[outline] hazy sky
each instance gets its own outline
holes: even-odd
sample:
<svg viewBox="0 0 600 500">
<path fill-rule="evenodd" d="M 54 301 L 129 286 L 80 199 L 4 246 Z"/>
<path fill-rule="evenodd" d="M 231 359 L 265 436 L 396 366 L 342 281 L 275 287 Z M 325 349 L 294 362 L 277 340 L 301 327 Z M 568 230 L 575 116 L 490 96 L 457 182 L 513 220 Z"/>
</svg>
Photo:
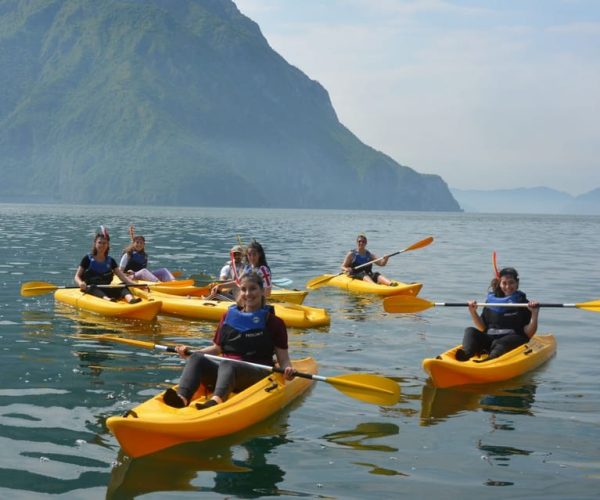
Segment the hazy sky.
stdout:
<svg viewBox="0 0 600 500">
<path fill-rule="evenodd" d="M 419 172 L 440 174 L 451 188 L 486 189 L 546 186 L 578 195 L 600 186 L 600 0 L 234 0 L 240 11 L 258 23 L 269 44 L 288 61 L 327 89 L 339 118 L 360 140 Z"/>
</svg>

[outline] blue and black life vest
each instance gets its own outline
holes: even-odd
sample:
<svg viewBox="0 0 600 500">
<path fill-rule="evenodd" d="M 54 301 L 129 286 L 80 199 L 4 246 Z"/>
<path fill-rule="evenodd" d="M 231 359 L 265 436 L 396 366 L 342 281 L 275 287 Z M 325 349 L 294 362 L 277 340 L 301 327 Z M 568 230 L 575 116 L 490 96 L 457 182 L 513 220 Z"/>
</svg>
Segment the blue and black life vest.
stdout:
<svg viewBox="0 0 600 500">
<path fill-rule="evenodd" d="M 486 298 L 486 303 L 498 304 L 498 306 L 486 306 L 483 311 L 482 318 L 488 330 L 490 329 L 499 330 L 512 330 L 520 334 L 524 334 L 524 328 L 529 322 L 531 318 L 531 312 L 525 308 L 514 308 L 502 307 L 503 304 L 512 303 L 527 303 L 528 300 L 524 292 L 517 291 L 509 296 L 503 297 L 495 296 L 491 291 Z"/>
<path fill-rule="evenodd" d="M 129 258 L 126 266 L 124 270 L 126 271 L 130 271 L 136 272 L 142 269 L 147 268 L 148 258 L 146 252 L 138 252 L 134 250 L 129 254 Z"/>
<path fill-rule="evenodd" d="M 224 354 L 239 357 L 243 360 L 273 365 L 274 346 L 272 333 L 267 328 L 267 323 L 269 316 L 274 310 L 272 306 L 265 306 L 254 312 L 242 312 L 235 303 L 228 310 L 220 332 L 220 340 L 221 348 Z"/>
<path fill-rule="evenodd" d="M 355 268 L 362 265 L 367 263 L 373 260 L 371 253 L 367 250 L 365 255 L 360 255 L 356 249 L 352 249 L 351 252 L 353 256 L 353 260 L 350 264 L 352 268 Z M 372 270 L 372 263 L 371 265 L 363 267 L 355 272 L 363 272 L 370 273 Z"/>
<path fill-rule="evenodd" d="M 111 265 L 113 259 L 107 255 L 104 261 L 101 262 L 95 259 L 93 255 L 89 254 L 88 256 L 89 260 L 89 267 L 84 271 L 83 276 L 84 281 L 88 284 L 111 284 L 113 277 L 113 271 Z"/>
</svg>

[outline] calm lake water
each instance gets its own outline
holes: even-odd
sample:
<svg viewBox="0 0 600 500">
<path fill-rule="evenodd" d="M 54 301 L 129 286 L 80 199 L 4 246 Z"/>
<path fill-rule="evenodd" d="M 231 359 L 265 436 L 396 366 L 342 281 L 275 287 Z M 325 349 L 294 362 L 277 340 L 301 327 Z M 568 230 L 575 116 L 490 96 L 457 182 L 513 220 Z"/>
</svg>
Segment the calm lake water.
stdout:
<svg viewBox="0 0 600 500">
<path fill-rule="evenodd" d="M 99 342 L 87 334 L 110 333 L 159 342 L 182 342 L 199 346 L 209 344 L 215 324 L 161 317 L 153 324 L 117 322 L 79 314 L 54 303 L 52 294 L 27 298 L 18 295 L 21 283 L 36 280 L 69 286 L 80 258 L 90 250 L 94 233 L 101 223 L 110 229 L 113 256 L 118 257 L 128 238 L 127 228 L 132 222 L 145 237 L 152 264 L 187 273 L 218 272 L 233 244 L 255 238 L 263 243 L 275 277 L 294 279 L 295 287 L 322 273 L 335 272 L 358 232 L 367 232 L 370 250 L 381 255 L 399 250 L 430 235 L 436 239 L 429 247 L 392 257 L 384 273 L 404 281 L 423 281 L 422 297 L 434 301 L 463 301 L 483 298 L 492 275 L 491 252 L 496 250 L 500 266 L 514 265 L 521 273 L 521 288 L 532 298 L 545 302 L 583 302 L 600 298 L 600 217 L 337 211 L 0 205 L 0 342 L 2 370 L 0 385 L 0 498 L 64 497 L 71 498 L 325 497 L 330 498 L 463 498 L 478 495 L 487 498 L 598 498 L 600 494 L 600 347 L 600 314 L 577 309 L 542 309 L 539 331 L 556 333 L 558 354 L 539 370 L 504 384 L 437 391 L 428 384 L 420 362 L 458 343 L 469 320 L 466 308 L 434 308 L 417 315 L 384 314 L 381 299 L 350 295 L 332 287 L 309 293 L 306 304 L 328 308 L 333 321 L 328 329 L 290 330 L 292 357 L 315 356 L 324 376 L 355 372 L 377 373 L 399 381 L 402 401 L 392 407 L 377 407 L 349 398 L 328 384 L 318 383 L 288 410 L 243 433 L 212 442 L 188 444 L 133 461 L 124 456 L 104 423 L 108 416 L 119 414 L 178 380 L 182 364 L 174 356 Z"/>
</svg>

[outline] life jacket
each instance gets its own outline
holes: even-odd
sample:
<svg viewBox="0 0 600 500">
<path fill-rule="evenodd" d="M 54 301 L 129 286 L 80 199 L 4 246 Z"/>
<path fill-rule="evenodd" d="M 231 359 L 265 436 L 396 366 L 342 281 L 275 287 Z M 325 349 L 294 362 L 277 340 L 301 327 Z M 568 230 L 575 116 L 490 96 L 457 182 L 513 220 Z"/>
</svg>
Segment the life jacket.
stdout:
<svg viewBox="0 0 600 500">
<path fill-rule="evenodd" d="M 524 327 L 529 323 L 531 316 L 529 309 L 501 307 L 503 304 L 514 303 L 528 303 L 526 295 L 522 291 L 517 291 L 509 296 L 503 297 L 497 297 L 491 291 L 486 298 L 486 303 L 498 304 L 498 306 L 486 306 L 483 311 L 482 318 L 488 329 L 492 335 L 496 331 L 509 334 L 511 330 L 520 334 L 524 334 Z"/>
<path fill-rule="evenodd" d="M 129 258 L 126 266 L 124 270 L 129 271 L 130 270 L 134 272 L 140 271 L 142 269 L 147 268 L 148 258 L 146 252 L 138 252 L 134 250 L 129 254 Z"/>
<path fill-rule="evenodd" d="M 262 265 L 258 267 L 253 267 L 249 264 L 246 264 L 243 269 L 244 270 L 240 273 L 238 269 L 238 274 L 240 278 L 247 274 L 254 272 L 259 275 L 262 279 L 263 283 L 263 288 L 272 288 L 271 277 L 271 272 L 269 267 Z"/>
<path fill-rule="evenodd" d="M 367 250 L 365 255 L 360 255 L 356 249 L 349 250 L 353 254 L 353 259 L 350 265 L 353 268 L 355 268 L 373 260 L 371 253 Z M 363 267 L 356 271 L 359 272 L 365 272 L 370 273 L 372 270 L 372 265 Z"/>
<path fill-rule="evenodd" d="M 241 310 L 235 304 L 229 307 L 220 331 L 220 344 L 224 355 L 247 361 L 262 363 L 272 366 L 273 362 L 274 347 L 272 334 L 267 328 L 268 317 L 274 312 L 273 306 L 265 306 L 255 312 L 245 312 Z"/>
<path fill-rule="evenodd" d="M 97 261 L 91 253 L 88 256 L 90 262 L 88 268 L 84 271 L 83 276 L 84 281 L 88 284 L 111 284 L 113 277 L 113 271 L 111 266 L 112 258 L 108 254 L 103 262 Z"/>
</svg>

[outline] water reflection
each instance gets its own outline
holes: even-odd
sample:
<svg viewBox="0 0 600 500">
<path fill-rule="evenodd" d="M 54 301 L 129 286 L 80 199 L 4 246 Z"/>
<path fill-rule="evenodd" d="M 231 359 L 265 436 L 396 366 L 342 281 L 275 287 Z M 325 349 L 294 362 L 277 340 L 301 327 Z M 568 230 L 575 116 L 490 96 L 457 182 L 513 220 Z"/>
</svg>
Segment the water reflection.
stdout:
<svg viewBox="0 0 600 500">
<path fill-rule="evenodd" d="M 368 423 L 361 423 L 351 430 L 334 432 L 324 435 L 323 438 L 332 443 L 339 445 L 346 446 L 358 451 L 371 451 L 391 453 L 397 452 L 398 448 L 382 444 L 372 443 L 368 443 L 364 441 L 398 435 L 399 433 L 399 427 L 395 424 L 385 422 L 370 422 Z M 367 468 L 370 474 L 388 476 L 406 476 L 408 475 L 396 470 L 380 466 L 371 462 L 353 462 L 357 465 Z"/>
<path fill-rule="evenodd" d="M 340 310 L 340 312 L 344 318 L 350 321 L 365 322 L 371 320 L 371 310 L 375 302 L 381 306 L 381 298 L 376 296 L 361 295 L 349 293 L 346 298 L 347 303 Z"/>
<path fill-rule="evenodd" d="M 535 399 L 536 386 L 527 376 L 517 379 L 493 384 L 462 386 L 454 388 L 448 388 L 442 389 L 434 387 L 429 380 L 423 387 L 421 402 L 421 426 L 435 425 L 463 412 L 480 410 L 505 414 L 532 414 L 531 409 Z"/>
<path fill-rule="evenodd" d="M 284 480 L 285 472 L 278 465 L 269 463 L 268 458 L 277 447 L 291 442 L 287 438 L 284 430 L 287 426 L 288 410 L 262 422 L 244 432 L 202 443 L 187 443 L 143 457 L 131 460 L 120 452 L 117 465 L 113 469 L 106 497 L 110 499 L 123 498 L 131 498 L 152 492 L 171 491 L 186 491 L 209 492 L 249 498 L 283 494 L 276 485 Z M 209 485 L 211 478 L 213 483 Z"/>
<path fill-rule="evenodd" d="M 370 450 L 390 452 L 397 452 L 397 448 L 379 444 L 365 443 L 365 441 L 399 434 L 399 428 L 396 424 L 376 422 L 370 423 L 362 423 L 358 425 L 352 430 L 342 431 L 326 434 L 322 438 L 332 443 L 350 447 L 357 450 Z"/>
</svg>

